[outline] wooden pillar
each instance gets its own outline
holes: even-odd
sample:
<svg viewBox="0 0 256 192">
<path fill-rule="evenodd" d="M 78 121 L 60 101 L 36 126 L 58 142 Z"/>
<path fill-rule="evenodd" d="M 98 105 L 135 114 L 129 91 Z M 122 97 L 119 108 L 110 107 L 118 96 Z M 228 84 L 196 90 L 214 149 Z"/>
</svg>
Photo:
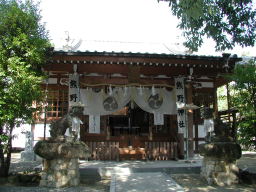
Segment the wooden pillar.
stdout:
<svg viewBox="0 0 256 192">
<path fill-rule="evenodd" d="M 193 137 L 194 139 L 193 134 L 193 110 L 187 110 L 187 122 L 188 136 L 187 140 L 188 138 L 188 155 L 189 157 L 193 157 L 194 155 L 194 144 Z M 193 103 L 192 98 L 193 93 L 192 89 L 192 85 L 190 83 L 185 87 L 187 88 L 186 91 L 186 103 L 189 104 Z"/>
<path fill-rule="evenodd" d="M 169 133 L 171 137 L 171 141 L 173 141 L 174 142 L 173 147 L 171 150 L 173 151 L 173 158 L 176 159 L 181 158 L 179 159 L 184 159 L 184 139 L 183 134 L 179 134 L 183 136 L 182 137 L 180 136 L 179 138 L 177 123 L 177 116 L 175 115 L 170 115 L 170 131 Z M 182 146 L 178 145 L 179 139 L 182 139 L 182 144 L 183 144 Z"/>
<path fill-rule="evenodd" d="M 153 139 L 153 129 L 152 131 L 153 125 L 153 119 L 152 115 L 149 115 L 149 133 L 148 138 L 151 142 Z"/>
<path fill-rule="evenodd" d="M 110 136 L 111 132 L 110 134 L 110 128 L 109 115 L 107 115 L 105 121 L 104 129 L 105 129 L 104 133 L 106 134 L 106 140 L 110 140 Z"/>
<path fill-rule="evenodd" d="M 88 116 L 84 115 L 82 115 L 80 119 L 82 120 L 83 124 L 81 124 L 80 131 L 80 137 L 81 141 L 85 142 L 86 140 L 86 133 L 90 132 L 89 131 L 89 123 Z"/>
<path fill-rule="evenodd" d="M 177 134 L 178 142 L 178 148 L 177 146 L 178 150 L 178 158 L 180 159 L 184 159 L 184 134 L 183 133 L 179 133 Z"/>
<path fill-rule="evenodd" d="M 194 135 L 195 141 L 195 153 L 199 153 L 199 148 L 198 150 L 199 145 L 199 141 L 198 130 L 198 125 L 196 122 L 195 127 L 195 137 Z"/>
<path fill-rule="evenodd" d="M 214 91 L 213 89 L 214 93 L 213 92 L 214 96 L 214 101 L 213 105 L 214 111 L 214 116 L 217 117 L 218 117 L 218 107 L 217 92 L 217 88 L 215 84 L 214 85 Z"/>
<path fill-rule="evenodd" d="M 175 139 L 177 143 L 178 144 L 174 146 L 176 147 L 177 145 L 177 158 L 182 159 L 184 159 L 185 155 L 184 157 L 184 133 L 178 133 L 178 128 L 177 124 L 178 126 L 177 120 L 177 116 L 176 114 L 174 121 L 176 122 L 173 124 L 175 127 L 175 137 L 176 135 Z"/>
</svg>

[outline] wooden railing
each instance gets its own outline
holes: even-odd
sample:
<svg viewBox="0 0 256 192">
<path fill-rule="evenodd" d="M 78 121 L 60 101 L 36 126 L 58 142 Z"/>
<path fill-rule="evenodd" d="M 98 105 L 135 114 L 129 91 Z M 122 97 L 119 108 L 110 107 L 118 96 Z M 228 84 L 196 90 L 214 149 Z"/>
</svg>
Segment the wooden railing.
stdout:
<svg viewBox="0 0 256 192">
<path fill-rule="evenodd" d="M 87 141 L 86 143 L 88 146 L 91 153 L 91 155 L 89 158 L 89 160 L 113 160 L 118 161 L 119 159 L 119 142 L 113 141 Z"/>
<path fill-rule="evenodd" d="M 141 152 L 137 154 L 129 153 L 131 157 L 135 157 L 143 155 L 143 158 L 139 158 L 137 159 L 158 160 L 168 160 L 177 159 L 177 142 L 163 141 L 146 141 L 145 144 L 145 148 L 143 148 L 139 149 L 145 151 L 145 155 L 144 156 Z M 85 141 L 88 146 L 91 153 L 91 156 L 87 159 L 92 160 L 111 160 L 115 161 L 124 160 L 130 160 L 134 158 L 123 159 L 122 156 L 120 160 L 120 155 L 128 155 L 121 152 L 125 149 L 123 148 L 119 148 L 119 142 L 117 141 Z M 136 149 L 132 150 L 129 150 L 135 152 L 138 150 Z"/>
<path fill-rule="evenodd" d="M 176 159 L 177 157 L 177 142 L 161 141 L 146 141 L 145 144 L 146 158 L 149 160 L 167 160 Z"/>
<path fill-rule="evenodd" d="M 236 124 L 237 118 L 236 120 L 236 115 L 238 112 L 238 110 L 234 109 L 228 109 L 230 110 L 219 111 L 218 114 L 219 118 L 231 128 L 231 133 L 230 131 L 231 137 L 233 137 L 236 141 L 236 134 L 237 130 L 235 129 L 237 129 Z"/>
</svg>

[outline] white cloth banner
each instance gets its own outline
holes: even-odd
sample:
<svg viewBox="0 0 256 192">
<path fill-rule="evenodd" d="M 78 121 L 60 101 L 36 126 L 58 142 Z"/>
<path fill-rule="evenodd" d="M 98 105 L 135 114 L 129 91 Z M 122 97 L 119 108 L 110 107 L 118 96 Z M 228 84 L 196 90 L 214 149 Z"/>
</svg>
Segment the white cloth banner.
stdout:
<svg viewBox="0 0 256 192">
<path fill-rule="evenodd" d="M 159 113 L 154 113 L 154 125 L 164 125 L 164 115 Z"/>
<path fill-rule="evenodd" d="M 118 88 L 110 89 L 108 93 L 105 93 L 103 89 L 97 92 L 92 89 L 81 89 L 80 92 L 81 98 L 81 102 L 85 105 L 84 114 L 87 115 L 92 115 L 96 116 L 105 115 L 109 115 L 121 109 L 127 105 L 130 101 L 134 101 L 141 109 L 147 112 L 154 114 L 155 121 L 155 125 L 164 125 L 164 114 L 176 114 L 177 110 L 175 101 L 175 95 L 174 91 L 168 91 L 164 88 L 160 89 L 161 88 L 154 88 L 154 90 L 147 88 L 126 87 L 124 88 Z"/>
<path fill-rule="evenodd" d="M 76 73 L 72 74 L 70 74 L 69 77 L 69 107 L 76 103 L 80 101 L 79 86 L 79 75 Z"/>
<path fill-rule="evenodd" d="M 90 115 L 89 116 L 89 133 L 95 133 L 100 134 L 100 116 Z"/>
<path fill-rule="evenodd" d="M 176 96 L 177 114 L 178 132 L 179 133 L 184 133 L 184 131 L 186 128 L 186 111 L 183 109 L 179 109 L 185 106 L 185 93 L 184 78 L 182 77 L 178 77 L 180 78 L 175 78 L 175 88 Z"/>
</svg>

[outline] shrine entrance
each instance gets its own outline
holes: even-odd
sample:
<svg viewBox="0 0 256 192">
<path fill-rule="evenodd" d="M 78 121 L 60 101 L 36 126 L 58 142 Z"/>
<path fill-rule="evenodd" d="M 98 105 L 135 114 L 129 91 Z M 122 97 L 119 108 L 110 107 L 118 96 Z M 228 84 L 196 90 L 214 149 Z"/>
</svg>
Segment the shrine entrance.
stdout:
<svg viewBox="0 0 256 192">
<path fill-rule="evenodd" d="M 109 115 L 109 124 L 111 137 L 119 137 L 119 156 L 120 160 L 140 160 L 146 158 L 145 147 L 145 141 L 148 140 L 150 129 L 149 131 L 150 119 L 150 113 L 144 111 L 140 108 L 133 102 L 130 102 L 125 108 L 113 115 Z"/>
<path fill-rule="evenodd" d="M 89 147 L 92 152 L 92 160 L 141 160 L 145 159 L 154 160 L 164 160 L 176 158 L 177 148 L 177 128 L 175 94 L 172 89 L 148 87 L 144 88 L 140 87 L 109 87 L 106 89 L 102 89 L 96 92 L 93 88 L 83 89 L 80 90 L 82 102 L 86 105 L 84 113 L 89 115 L 85 119 L 85 131 L 83 139 Z"/>
</svg>

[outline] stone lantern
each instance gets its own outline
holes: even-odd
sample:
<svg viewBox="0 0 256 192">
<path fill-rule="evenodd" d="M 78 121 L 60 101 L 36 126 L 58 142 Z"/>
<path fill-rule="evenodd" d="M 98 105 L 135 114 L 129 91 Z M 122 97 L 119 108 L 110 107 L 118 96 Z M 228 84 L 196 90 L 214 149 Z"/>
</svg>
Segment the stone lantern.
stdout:
<svg viewBox="0 0 256 192">
<path fill-rule="evenodd" d="M 211 136 L 211 138 L 205 143 L 199 145 L 199 149 L 200 155 L 204 156 L 201 169 L 201 175 L 206 179 L 209 184 L 216 184 L 220 186 L 229 185 L 236 183 L 238 183 L 238 176 L 239 170 L 236 164 L 236 160 L 241 157 L 241 149 L 240 145 L 236 143 L 230 135 L 230 128 L 219 119 L 214 119 L 214 131 L 215 135 Z"/>
</svg>

